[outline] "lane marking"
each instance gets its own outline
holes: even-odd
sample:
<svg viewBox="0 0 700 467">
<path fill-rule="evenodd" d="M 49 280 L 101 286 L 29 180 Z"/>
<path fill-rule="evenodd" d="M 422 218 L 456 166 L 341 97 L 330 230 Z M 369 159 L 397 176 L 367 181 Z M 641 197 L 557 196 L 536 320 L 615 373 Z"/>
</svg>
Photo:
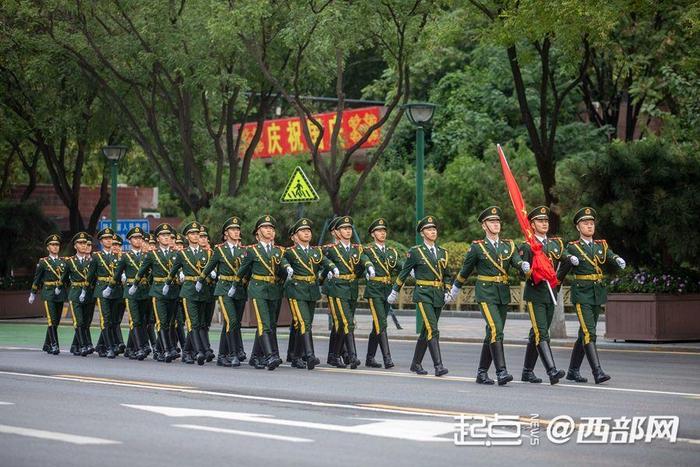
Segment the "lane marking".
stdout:
<svg viewBox="0 0 700 467">
<path fill-rule="evenodd" d="M 183 389 L 193 389 L 196 387 L 190 386 L 176 385 L 161 383 L 156 383 L 143 381 L 131 380 L 124 380 L 89 376 L 66 374 L 59 374 L 54 376 L 65 378 L 76 379 L 89 380 L 103 382 L 108 382 L 128 384 L 132 384 L 144 386 L 162 387 L 166 388 Z"/>
<path fill-rule="evenodd" d="M 10 402 L 8 402 L 0 401 L 0 405 L 14 405 L 14 403 Z"/>
<path fill-rule="evenodd" d="M 173 427 L 212 432 L 260 438 L 298 443 L 302 443 L 313 442 L 314 440 L 306 438 L 302 438 L 286 436 L 255 432 L 220 428 L 197 425 L 183 424 L 174 424 Z"/>
<path fill-rule="evenodd" d="M 35 438 L 57 441 L 80 445 L 98 445 L 121 444 L 121 442 L 117 441 L 99 438 L 74 435 L 65 433 L 48 431 L 7 425 L 0 425 L 0 433 L 11 434 Z"/>
</svg>

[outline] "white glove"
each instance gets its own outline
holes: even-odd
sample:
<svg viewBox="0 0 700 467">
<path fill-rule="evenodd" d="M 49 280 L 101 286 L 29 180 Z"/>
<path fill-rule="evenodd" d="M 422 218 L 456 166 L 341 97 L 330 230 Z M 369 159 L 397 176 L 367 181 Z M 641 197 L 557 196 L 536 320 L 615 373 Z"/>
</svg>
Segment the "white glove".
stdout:
<svg viewBox="0 0 700 467">
<path fill-rule="evenodd" d="M 411 269 L 410 274 L 411 277 L 415 279 L 415 273 L 413 269 Z"/>
<path fill-rule="evenodd" d="M 521 265 L 521 270 L 522 268 L 523 273 L 528 273 L 530 270 L 530 263 L 526 261 L 523 261 Z"/>
<path fill-rule="evenodd" d="M 126 283 L 127 279 L 127 277 L 125 273 L 122 273 L 121 276 L 121 281 L 123 284 Z"/>
<path fill-rule="evenodd" d="M 167 295 L 169 291 L 169 286 L 168 284 L 164 284 L 162 291 L 163 296 L 164 295 Z"/>
<path fill-rule="evenodd" d="M 388 303 L 393 304 L 395 304 L 398 297 L 398 295 L 397 291 L 394 290 L 393 289 L 387 298 Z"/>
<path fill-rule="evenodd" d="M 179 280 L 180 282 L 184 282 L 185 280 L 185 275 L 183 271 L 180 271 L 178 275 Z"/>
<path fill-rule="evenodd" d="M 36 296 L 34 293 L 30 293 L 28 300 L 28 301 L 29 304 L 33 304 L 35 300 Z"/>
<path fill-rule="evenodd" d="M 615 261 L 620 268 L 621 269 L 625 269 L 626 267 L 626 263 L 624 259 L 620 257 L 617 257 Z"/>
<path fill-rule="evenodd" d="M 369 266 L 368 269 L 368 278 L 373 278 L 377 275 L 376 274 L 375 270 L 373 266 Z"/>
<path fill-rule="evenodd" d="M 328 272 L 326 276 L 327 279 L 329 280 L 333 279 L 334 275 L 333 271 L 328 271 Z"/>
<path fill-rule="evenodd" d="M 54 294 L 56 295 L 60 295 L 61 291 L 61 287 L 56 287 L 54 290 Z"/>
<path fill-rule="evenodd" d="M 212 279 L 216 279 L 217 278 L 217 274 L 215 270 L 212 270 L 210 274 L 209 274 Z"/>
<path fill-rule="evenodd" d="M 450 292 L 445 292 L 444 299 L 445 304 L 449 304 L 452 303 L 453 299 L 453 298 Z"/>
<path fill-rule="evenodd" d="M 129 289 L 128 291 L 129 295 L 134 295 L 136 293 L 137 289 L 137 285 L 135 284 L 133 284 Z"/>
<path fill-rule="evenodd" d="M 105 298 L 109 298 L 112 292 L 112 288 L 108 286 L 103 290 L 102 295 Z"/>
<path fill-rule="evenodd" d="M 578 266 L 579 264 L 579 260 L 577 256 L 571 255 L 569 258 L 570 263 L 574 266 Z"/>
<path fill-rule="evenodd" d="M 198 292 L 200 292 L 202 288 L 202 283 L 198 280 L 195 284 L 195 290 Z"/>
<path fill-rule="evenodd" d="M 453 284 L 449 292 L 453 300 L 457 297 L 460 292 L 460 288 L 459 288 L 454 284 Z"/>
<path fill-rule="evenodd" d="M 332 271 L 333 275 L 336 276 L 340 276 L 339 271 L 337 267 L 334 267 Z"/>
<path fill-rule="evenodd" d="M 79 297 L 79 302 L 82 303 L 84 302 L 86 295 L 86 290 L 84 289 L 82 289 L 80 294 Z"/>
<path fill-rule="evenodd" d="M 290 280 L 292 277 L 294 272 L 293 268 L 288 266 L 286 269 L 287 273 L 287 280 Z"/>
<path fill-rule="evenodd" d="M 227 293 L 228 297 L 232 298 L 235 295 L 236 287 L 232 285 L 229 289 Z"/>
</svg>

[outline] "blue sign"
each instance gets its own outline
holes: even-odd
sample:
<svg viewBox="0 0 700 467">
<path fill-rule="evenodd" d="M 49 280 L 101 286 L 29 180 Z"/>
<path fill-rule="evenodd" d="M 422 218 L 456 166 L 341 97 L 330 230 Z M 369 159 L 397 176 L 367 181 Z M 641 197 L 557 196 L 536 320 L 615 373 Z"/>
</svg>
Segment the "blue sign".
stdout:
<svg viewBox="0 0 700 467">
<path fill-rule="evenodd" d="M 118 219 L 116 232 L 123 240 L 122 250 L 127 252 L 130 248 L 130 245 L 126 238 L 128 231 L 135 227 L 140 227 L 144 232 L 148 232 L 150 229 L 150 225 L 148 219 Z M 98 226 L 98 230 L 112 226 L 111 220 L 107 219 L 99 220 Z"/>
</svg>

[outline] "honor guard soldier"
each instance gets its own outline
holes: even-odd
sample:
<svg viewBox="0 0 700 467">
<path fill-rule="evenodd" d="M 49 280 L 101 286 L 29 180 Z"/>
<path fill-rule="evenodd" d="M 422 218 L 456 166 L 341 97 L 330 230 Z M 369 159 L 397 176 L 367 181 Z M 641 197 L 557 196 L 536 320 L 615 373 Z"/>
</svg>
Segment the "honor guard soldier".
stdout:
<svg viewBox="0 0 700 467">
<path fill-rule="evenodd" d="M 73 256 L 65 258 L 66 265 L 62 278 L 63 287 L 69 284 L 68 298 L 72 316 L 75 334 L 74 342 L 75 348 L 74 355 L 86 356 L 94 351 L 88 338 L 90 325 L 89 319 L 93 316 L 88 308 L 87 293 L 82 293 L 88 286 L 87 276 L 90 259 L 87 243 L 90 236 L 85 232 L 78 232 L 71 241 L 77 253 Z"/>
<path fill-rule="evenodd" d="M 309 245 L 312 238 L 312 222 L 306 218 L 302 218 L 293 224 L 290 230 L 290 236 L 295 237 L 296 245 L 285 250 L 284 256 L 293 270 L 293 275 L 285 284 L 285 290 L 298 334 L 298 347 L 294 354 L 300 360 L 300 344 L 303 343 L 307 369 L 311 370 L 321 362 L 315 355 L 312 332 L 312 327 L 316 302 L 320 299 L 319 274 L 326 270 L 327 279 L 333 278 L 333 270 L 337 270 L 336 265 L 324 256 L 320 247 L 313 247 Z M 303 360 L 293 365 L 299 368 L 304 368 Z"/>
<path fill-rule="evenodd" d="M 557 383 L 566 374 L 556 368 L 550 345 L 549 329 L 554 315 L 554 302 L 553 297 L 558 291 L 550 290 L 548 284 L 544 280 L 536 285 L 532 279 L 530 270 L 525 276 L 526 281 L 523 296 L 532 326 L 529 333 L 529 338 L 526 349 L 521 380 L 524 382 L 541 383 L 541 379 L 534 374 L 534 367 L 539 355 L 552 385 Z M 550 208 L 544 206 L 538 206 L 529 212 L 527 216 L 537 242 L 541 243 L 543 253 L 552 264 L 553 270 L 559 270 L 561 261 L 572 261 L 578 264 L 577 258 L 567 254 L 561 239 L 556 237 L 548 238 Z M 532 264 L 533 253 L 529 242 L 525 242 L 519 247 L 518 252 L 522 260 Z"/>
<path fill-rule="evenodd" d="M 124 353 L 125 357 L 129 357 L 123 338 L 121 330 L 121 324 L 126 311 L 126 304 L 124 299 L 121 297 L 112 297 L 117 299 L 116 311 L 114 320 L 115 324 L 115 332 L 117 339 L 117 344 L 119 349 L 119 353 Z M 122 237 L 115 233 L 113 237 L 112 248 L 112 253 L 118 262 L 120 259 L 123 252 L 123 241 Z M 126 277 L 122 274 L 118 282 L 122 287 Z"/>
<path fill-rule="evenodd" d="M 60 237 L 56 233 L 47 237 L 45 244 L 48 252 L 48 256 L 41 258 L 37 264 L 28 302 L 32 305 L 38 292 L 44 304 L 47 321 L 47 330 L 49 341 L 49 345 L 46 352 L 57 356 L 60 352 L 58 337 L 58 328 L 66 296 L 65 290 L 62 284 L 62 276 L 66 266 L 65 260 L 58 256 L 60 248 Z"/>
<path fill-rule="evenodd" d="M 575 266 L 571 263 L 562 265 L 561 278 L 572 268 L 574 274 L 571 286 L 571 301 L 575 307 L 580 326 L 577 340 L 574 345 L 569 368 L 566 379 L 578 382 L 587 382 L 586 378 L 580 376 L 580 368 L 583 358 L 584 352 L 590 364 L 595 383 L 599 384 L 609 380 L 610 376 L 603 371 L 599 359 L 596 346 L 596 329 L 599 316 L 602 311 L 602 306 L 607 302 L 607 291 L 603 281 L 603 271 L 601 266 L 613 264 L 620 269 L 626 268 L 626 262 L 612 251 L 605 240 L 594 240 L 597 213 L 592 207 L 584 207 L 574 214 L 573 221 L 580 235 L 580 239 L 568 243 L 567 248 L 567 253 L 576 257 L 579 263 Z"/>
<path fill-rule="evenodd" d="M 170 286 L 170 291 L 175 290 L 178 297 L 176 311 L 168 331 L 172 345 L 176 352 L 175 359 L 180 357 L 180 351 L 182 351 L 182 362 L 188 364 L 193 364 L 195 361 L 191 352 L 192 346 L 189 335 L 186 330 L 186 320 L 184 306 L 181 298 L 179 298 L 180 286 L 184 281 L 184 273 L 180 271 L 177 278 L 175 278 Z M 177 231 L 171 237 L 171 249 L 176 252 L 183 251 L 188 245 L 187 239 Z M 190 349 L 185 352 L 185 348 Z"/>
<path fill-rule="evenodd" d="M 473 241 L 465 256 L 462 267 L 454 282 L 451 291 L 451 297 L 456 297 L 467 278 L 473 271 L 477 271 L 476 290 L 476 298 L 486 323 L 486 335 L 482 348 L 476 382 L 480 384 L 494 384 L 487 372 L 492 360 L 495 364 L 498 385 L 505 385 L 514 378 L 507 372 L 503 346 L 503 329 L 505 325 L 510 297 L 508 270 L 509 265 L 527 273 L 530 269 L 530 265 L 521 259 L 512 240 L 499 239 L 502 212 L 499 207 L 493 206 L 481 212 L 478 218 L 486 235 L 485 239 Z"/>
<path fill-rule="evenodd" d="M 199 278 L 200 282 L 211 276 L 211 272 L 216 272 L 217 282 L 213 293 L 219 305 L 224 322 L 217 360 L 217 366 L 238 367 L 241 363 L 241 356 L 245 361 L 240 327 L 247 299 L 246 287 L 242 286 L 237 288 L 233 286 L 245 251 L 240 242 L 240 234 L 241 226 L 239 217 L 234 216 L 227 219 L 223 226 L 225 242 L 215 247 L 212 255 L 203 270 Z"/>
<path fill-rule="evenodd" d="M 176 258 L 176 253 L 169 247 L 174 230 L 168 223 L 158 224 L 154 232 L 158 243 L 157 248 L 146 255 L 137 274 L 134 278 L 134 284 L 129 287 L 128 291 L 129 295 L 134 295 L 138 290 L 138 283 L 150 273 L 152 278 L 149 294 L 154 312 L 155 322 L 155 330 L 158 335 L 160 347 L 158 354 L 153 356 L 159 361 L 170 363 L 177 354 L 171 341 L 169 329 L 172 324 L 177 309 L 178 287 L 165 287 L 169 272 Z"/>
<path fill-rule="evenodd" d="M 338 339 L 340 328 L 338 324 L 339 320 L 337 317 L 335 302 L 332 298 L 332 293 L 333 281 L 327 279 L 323 281 L 321 288 L 321 293 L 326 295 L 328 306 L 330 322 L 330 330 L 329 345 L 327 363 L 332 366 L 341 366 L 342 368 L 343 363 L 341 359 L 341 355 L 336 355 L 335 350 Z M 336 224 L 342 218 L 338 217 L 334 217 L 329 224 L 329 234 L 331 238 L 331 242 L 321 247 L 325 257 L 328 256 L 330 249 L 339 242 L 338 234 L 336 230 Z M 345 345 L 341 343 L 341 350 Z"/>
<path fill-rule="evenodd" d="M 394 367 L 390 352 L 387 331 L 387 316 L 390 312 L 390 305 L 387 300 L 392 290 L 392 273 L 397 273 L 401 269 L 397 250 L 385 245 L 387 233 L 387 224 L 385 219 L 380 218 L 373 221 L 368 228 L 369 234 L 375 241 L 364 248 L 365 254 L 372 263 L 376 274 L 372 277 L 368 276 L 364 296 L 368 301 L 372 317 L 373 326 L 369 338 L 365 367 L 380 368 L 382 366 L 374 360 L 378 345 L 381 349 L 384 365 L 388 369 Z"/>
<path fill-rule="evenodd" d="M 417 223 L 417 230 L 423 238 L 423 244 L 412 247 L 407 254 L 407 258 L 404 263 L 387 301 L 391 304 L 395 303 L 400 289 L 413 270 L 415 278 L 415 284 L 413 295 L 416 311 L 422 319 L 422 329 L 417 341 L 410 370 L 420 375 L 426 375 L 427 371 L 423 369 L 422 362 L 426 349 L 429 349 L 435 370 L 435 376 L 442 376 L 448 374 L 448 369 L 443 366 L 439 342 L 438 322 L 443 306 L 450 303 L 452 298 L 449 293 L 449 284 L 450 272 L 448 268 L 448 252 L 435 243 L 438 236 L 438 229 L 436 217 L 426 216 Z"/>
<path fill-rule="evenodd" d="M 209 276 L 202 281 L 203 285 L 203 291 L 206 296 L 204 311 L 204 327 L 206 331 L 204 334 L 205 340 L 204 344 L 206 348 L 206 354 L 208 359 L 212 359 L 215 355 L 211 346 L 209 338 L 209 332 L 212 322 L 215 309 L 215 302 L 214 291 L 216 284 L 216 271 L 211 271 Z M 212 255 L 212 250 L 208 230 L 205 225 L 200 225 L 200 230 L 199 247 L 205 251 L 207 255 L 207 263 Z"/>
<path fill-rule="evenodd" d="M 256 221 L 253 233 L 259 239 L 258 243 L 247 248 L 236 275 L 233 293 L 248 280 L 248 294 L 251 300 L 257 323 L 257 338 L 264 354 L 263 363 L 258 359 L 256 363 L 256 368 L 263 366 L 270 370 L 277 368 L 282 362 L 278 350 L 274 344 L 277 321 L 280 309 L 283 289 L 279 279 L 292 277 L 293 271 L 284 257 L 284 250 L 274 244 L 275 236 L 275 219 L 269 215 L 263 215 Z M 254 348 L 252 359 L 257 354 Z"/>
</svg>

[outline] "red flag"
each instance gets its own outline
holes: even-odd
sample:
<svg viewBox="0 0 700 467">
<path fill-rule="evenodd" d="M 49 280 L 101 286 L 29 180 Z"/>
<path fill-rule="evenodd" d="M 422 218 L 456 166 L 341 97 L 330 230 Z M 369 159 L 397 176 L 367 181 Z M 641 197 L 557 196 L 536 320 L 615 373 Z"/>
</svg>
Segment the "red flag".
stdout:
<svg viewBox="0 0 700 467">
<path fill-rule="evenodd" d="M 527 212 L 521 192 L 517 183 L 511 171 L 501 146 L 497 145 L 501 165 L 505 181 L 521 230 L 532 250 L 533 254 L 531 269 L 531 276 L 535 285 L 545 280 L 550 284 L 552 291 L 559 284 L 552 263 L 542 250 L 542 245 L 535 237 L 527 217 Z"/>
</svg>

